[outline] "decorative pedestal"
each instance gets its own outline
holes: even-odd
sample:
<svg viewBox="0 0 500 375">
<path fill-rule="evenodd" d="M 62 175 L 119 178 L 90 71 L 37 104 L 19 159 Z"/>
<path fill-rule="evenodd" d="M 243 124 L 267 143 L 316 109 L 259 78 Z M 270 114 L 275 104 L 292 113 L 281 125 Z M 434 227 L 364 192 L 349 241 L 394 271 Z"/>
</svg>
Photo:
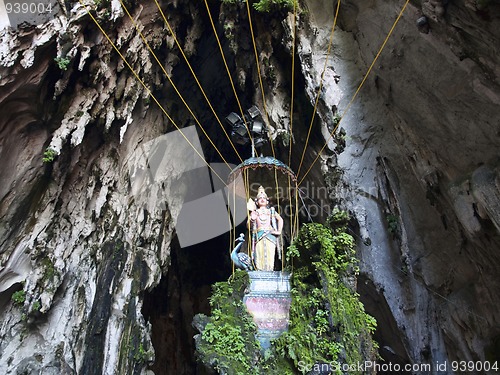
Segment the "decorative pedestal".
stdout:
<svg viewBox="0 0 500 375">
<path fill-rule="evenodd" d="M 252 316 L 258 330 L 257 337 L 263 350 L 270 348 L 270 340 L 279 337 L 282 333 L 288 329 L 289 317 L 289 311 L 291 300 L 289 274 L 277 271 L 270 272 L 264 271 L 253 271 L 248 272 L 250 280 L 250 292 L 244 296 L 243 301 L 247 309 Z"/>
</svg>

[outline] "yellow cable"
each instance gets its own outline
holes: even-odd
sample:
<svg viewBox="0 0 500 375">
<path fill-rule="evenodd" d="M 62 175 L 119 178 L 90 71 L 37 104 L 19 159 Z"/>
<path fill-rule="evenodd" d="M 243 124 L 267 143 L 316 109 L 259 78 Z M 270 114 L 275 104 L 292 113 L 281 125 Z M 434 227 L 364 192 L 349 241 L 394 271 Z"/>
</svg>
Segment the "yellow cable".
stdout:
<svg viewBox="0 0 500 375">
<path fill-rule="evenodd" d="M 249 234 L 249 238 L 247 248 L 247 253 L 252 262 L 254 269 L 257 269 L 254 259 L 253 254 L 253 229 L 250 218 L 250 213 L 246 207 L 247 219 L 247 221 L 246 226 L 247 224 Z M 247 202 L 251 199 L 250 195 L 249 174 L 247 169 L 243 170 L 244 188 L 245 186 L 246 202 Z"/>
<path fill-rule="evenodd" d="M 236 185 L 233 179 L 233 210 L 231 214 L 232 216 L 232 222 L 233 220 L 232 227 L 233 239 L 235 242 L 237 233 L 236 232 L 236 224 L 237 226 L 236 219 L 237 215 L 236 202 Z M 233 245 L 231 244 L 231 246 L 235 246 Z"/>
<path fill-rule="evenodd" d="M 181 100 L 184 104 L 210 143 L 214 148 L 229 169 L 232 170 L 232 167 L 228 163 L 222 154 L 214 143 L 201 124 L 179 91 L 169 75 L 163 65 L 159 60 L 157 56 L 152 49 L 143 34 L 140 30 L 136 22 L 125 5 L 122 0 L 119 0 L 122 7 L 132 22 L 137 31 L 151 53 L 162 70 L 165 76 L 168 80 Z"/>
<path fill-rule="evenodd" d="M 267 119 L 267 123 L 270 124 L 269 116 L 267 110 L 265 98 L 264 91 L 260 69 L 258 55 L 253 30 L 250 8 L 249 4 L 249 0 L 246 0 L 246 4 L 247 8 L 249 23 L 251 34 L 254 50 L 256 61 L 257 71 L 261 89 L 263 104 L 263 108 Z M 276 157 L 273 142 L 268 131 L 269 139 L 273 156 L 274 158 Z M 278 189 L 278 183 L 277 172 L 275 169 L 275 184 Z M 277 199 L 277 204 L 278 210 L 280 206 L 279 196 Z"/>
<path fill-rule="evenodd" d="M 231 139 L 220 120 L 199 81 L 196 74 L 192 68 L 192 67 L 175 35 L 175 34 L 168 21 L 157 0 L 154 0 L 163 18 L 165 23 L 169 30 L 174 40 L 186 62 L 199 88 L 213 113 L 217 120 L 220 126 L 230 143 L 233 149 L 237 155 L 240 161 L 243 162 L 243 160 L 239 154 Z"/>
<path fill-rule="evenodd" d="M 195 147 L 184 134 L 175 122 L 166 111 L 156 98 L 151 91 L 141 79 L 136 72 L 129 63 L 113 42 L 108 35 L 95 18 L 90 12 L 88 7 L 80 0 L 79 0 L 80 4 L 86 9 L 87 13 L 92 19 L 96 25 L 106 38 L 127 66 L 131 71 L 135 77 L 141 84 L 165 115 L 168 119 L 176 128 L 189 145 L 191 146 L 196 153 L 205 163 L 211 170 L 221 181 L 225 185 L 226 185 L 225 181 L 221 178 L 205 159 L 203 155 L 201 155 Z"/>
<path fill-rule="evenodd" d="M 277 199 L 276 197 L 277 205 L 277 209 L 279 213 L 280 207 L 280 202 L 279 191 L 278 174 L 277 174 L 278 172 L 275 168 L 274 170 L 275 180 L 275 184 L 276 188 L 275 190 L 277 193 Z"/>
<path fill-rule="evenodd" d="M 331 52 L 331 48 L 333 43 L 334 32 L 338 17 L 340 6 L 341 1 L 339 0 L 337 4 L 337 7 L 330 35 L 330 38 L 327 53 L 323 70 L 321 75 L 319 88 L 316 96 L 314 108 L 312 113 L 312 117 L 308 131 L 305 144 L 303 148 L 302 154 L 299 166 L 297 173 L 297 177 L 299 176 L 304 159 L 307 147 L 309 142 L 310 136 L 314 121 L 317 107 L 319 101 L 320 95 L 323 85 L 324 75 L 326 70 L 329 57 Z"/>
<path fill-rule="evenodd" d="M 296 16 L 297 1 L 299 0 L 294 0 L 293 24 L 293 28 L 292 51 L 292 66 L 291 71 L 292 69 L 291 78 L 291 97 L 290 114 L 289 137 L 289 151 L 288 164 L 291 168 L 291 162 L 293 134 L 293 120 L 294 98 L 294 88 L 295 66 L 295 55 L 296 33 L 296 20 L 297 14 Z"/>
<path fill-rule="evenodd" d="M 295 226 L 294 233 L 294 238 L 298 235 L 299 227 L 299 204 L 298 197 L 299 191 L 297 181 L 295 181 L 295 219 L 294 228 Z"/>
<path fill-rule="evenodd" d="M 288 198 L 290 209 L 290 239 L 292 239 L 293 238 L 292 225 L 293 209 L 292 198 L 291 179 L 291 178 L 288 174 Z M 286 211 L 285 209 L 285 213 L 286 215 Z"/>
<path fill-rule="evenodd" d="M 207 0 L 204 0 L 213 31 L 218 44 L 221 55 L 228 75 L 238 106 L 247 130 L 248 135 L 251 142 L 253 145 L 253 139 L 242 108 L 232 77 L 221 45 L 220 40 L 216 31 L 215 25 L 212 18 L 208 4 Z"/>
<path fill-rule="evenodd" d="M 247 219 L 246 224 L 249 234 L 249 240 L 247 244 L 247 253 L 250 258 L 253 262 L 253 257 L 251 257 L 251 249 L 253 237 L 253 234 L 250 219 L 250 214 L 247 206 L 246 211 Z M 245 168 L 242 172 L 243 185 L 245 190 L 245 194 L 246 204 L 249 200 L 250 194 L 249 190 L 248 179 L 248 172 Z"/>
<path fill-rule="evenodd" d="M 344 111 L 338 122 L 330 134 L 330 136 L 327 140 L 324 145 L 320 150 L 318 154 L 313 162 L 307 171 L 299 182 L 299 186 L 305 178 L 319 158 L 322 152 L 326 147 L 328 143 L 335 133 L 339 126 L 346 113 L 349 109 L 360 90 L 367 78 L 377 60 L 385 46 L 388 40 L 400 19 L 410 0 L 406 0 L 406 1 L 403 7 L 391 28 L 383 43 L 361 82 L 351 100 Z"/>
<path fill-rule="evenodd" d="M 233 207 L 231 212 L 231 208 L 230 204 L 228 204 L 229 207 L 228 211 L 229 227 L 229 255 L 231 259 L 231 254 L 236 238 L 235 217 L 236 213 L 235 198 L 235 186 L 233 183 Z M 232 263 L 232 271 L 233 277 L 235 272 L 234 265 L 235 267 L 234 262 L 230 262 Z M 228 198 L 228 203 L 229 203 L 229 196 Z M 229 195 L 229 190 L 228 193 Z"/>
<path fill-rule="evenodd" d="M 298 236 L 299 218 L 299 211 L 298 194 L 299 194 L 297 181 L 295 181 L 295 219 L 293 220 L 294 232 L 293 239 L 292 237 L 291 243 L 293 243 L 293 240 Z M 292 256 L 291 261 L 291 268 L 292 274 L 294 268 L 293 264 L 293 260 L 294 258 Z"/>
<path fill-rule="evenodd" d="M 246 0 L 246 4 L 251 34 L 254 50 L 258 75 L 261 91 L 263 103 L 263 107 L 266 117 L 268 125 L 270 126 L 270 122 L 269 115 L 267 109 L 264 91 L 260 69 L 259 61 L 258 56 L 254 35 L 249 4 L 249 0 Z M 273 157 L 275 157 L 275 152 L 273 142 L 270 135 L 268 130 L 269 141 L 270 141 Z"/>
<path fill-rule="evenodd" d="M 288 200 L 289 204 L 290 222 L 290 242 L 292 241 L 293 237 L 293 212 L 292 195 L 291 182 L 291 178 L 289 174 L 288 176 Z M 282 244 L 282 250 L 283 248 L 282 255 L 282 270 L 284 270 L 285 266 L 285 251 L 284 244 Z M 284 217 L 286 213 L 286 208 L 283 216 Z"/>
</svg>

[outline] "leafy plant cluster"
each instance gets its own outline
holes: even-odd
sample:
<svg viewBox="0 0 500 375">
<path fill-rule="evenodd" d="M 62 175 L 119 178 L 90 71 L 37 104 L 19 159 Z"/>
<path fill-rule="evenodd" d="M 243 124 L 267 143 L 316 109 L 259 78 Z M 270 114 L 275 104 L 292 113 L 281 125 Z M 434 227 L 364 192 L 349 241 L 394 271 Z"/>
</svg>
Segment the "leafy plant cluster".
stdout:
<svg viewBox="0 0 500 375">
<path fill-rule="evenodd" d="M 68 57 L 55 57 L 54 60 L 60 69 L 66 71 L 71 61 Z"/>
<path fill-rule="evenodd" d="M 103 21 L 108 20 L 111 14 L 111 4 L 110 0 L 94 0 L 95 7 L 97 12 L 98 18 Z M 123 2 L 126 7 L 130 7 L 131 3 L 130 5 L 128 1 L 123 1 Z"/>
<path fill-rule="evenodd" d="M 255 367 L 257 354 L 261 346 L 255 338 L 256 327 L 252 319 L 242 301 L 244 290 L 248 284 L 248 273 L 238 270 L 228 282 L 220 282 L 213 285 L 213 292 L 210 298 L 211 315 L 201 334 L 201 339 L 197 346 L 198 357 L 204 363 L 209 364 L 220 373 L 235 374 L 260 374 Z"/>
<path fill-rule="evenodd" d="M 289 132 L 287 131 L 280 131 L 282 132 L 278 132 L 277 136 L 273 141 L 273 143 L 278 144 L 279 141 L 281 141 L 281 144 L 285 147 L 289 147 L 291 140 L 292 140 Z"/>
<path fill-rule="evenodd" d="M 53 281 L 57 274 L 57 272 L 53 262 L 52 262 L 48 256 L 46 256 L 41 259 L 40 263 L 43 269 L 43 273 L 42 280 L 44 282 L 48 282 Z"/>
<path fill-rule="evenodd" d="M 18 306 L 23 306 L 24 303 L 26 299 L 26 293 L 24 290 L 20 290 L 13 293 L 11 298 L 15 305 L 16 304 Z"/>
<path fill-rule="evenodd" d="M 96 8 L 103 8 L 110 7 L 111 5 L 111 1 L 109 0 L 94 0 L 94 5 L 95 3 Z M 129 2 L 125 1 L 124 0 L 124 5 L 129 6 L 130 6 Z"/>
<path fill-rule="evenodd" d="M 350 217 L 347 211 L 342 210 L 337 207 L 335 207 L 330 215 L 327 220 L 329 226 L 333 228 L 335 233 L 337 233 L 346 232 L 350 218 Z"/>
<path fill-rule="evenodd" d="M 253 4 L 254 9 L 260 12 L 270 13 L 275 11 L 279 11 L 283 10 L 288 11 L 293 10 L 295 0 L 260 0 Z M 241 2 L 245 2 L 245 0 L 222 0 L 223 3 L 228 4 L 236 4 Z"/>
<path fill-rule="evenodd" d="M 280 10 L 292 10 L 294 6 L 294 0 L 261 0 L 258 2 L 253 4 L 254 7 L 257 11 L 262 12 L 270 12 Z"/>
<path fill-rule="evenodd" d="M 395 236 L 398 234 L 399 230 L 399 220 L 397 216 L 392 214 L 388 214 L 386 217 L 387 223 L 387 227 L 389 232 Z"/>
<path fill-rule="evenodd" d="M 333 230 L 320 224 L 307 224 L 302 227 L 298 237 L 291 247 L 288 256 L 295 264 L 292 279 L 292 296 L 293 300 L 290 312 L 290 329 L 275 342 L 278 353 L 291 359 L 296 368 L 300 362 L 309 364 L 322 363 L 352 364 L 376 358 L 377 344 L 370 338 L 376 327 L 376 320 L 366 313 L 358 295 L 347 281 L 355 275 L 358 270 L 354 247 L 354 238 L 345 232 L 348 215 L 341 211 L 336 211 L 329 221 L 337 227 Z"/>
<path fill-rule="evenodd" d="M 150 354 L 144 347 L 143 343 L 141 342 L 138 347 L 137 351 L 134 355 L 134 357 L 133 357 L 135 361 L 143 363 L 146 363 L 150 356 Z"/>
<path fill-rule="evenodd" d="M 35 314 L 39 312 L 41 308 L 41 302 L 38 300 L 34 301 L 31 307 L 31 311 L 27 306 L 25 308 L 25 304 L 27 299 L 27 295 L 25 289 L 14 292 L 12 295 L 11 299 L 14 305 L 21 309 L 21 321 L 26 322 L 30 314 Z"/>
<path fill-rule="evenodd" d="M 334 136 L 334 140 L 336 144 L 335 151 L 338 154 L 342 153 L 345 149 L 346 145 L 347 135 L 346 130 L 342 127 L 335 132 Z"/>
<path fill-rule="evenodd" d="M 50 163 L 54 160 L 57 155 L 57 151 L 49 147 L 44 152 L 42 160 L 43 163 Z"/>
</svg>

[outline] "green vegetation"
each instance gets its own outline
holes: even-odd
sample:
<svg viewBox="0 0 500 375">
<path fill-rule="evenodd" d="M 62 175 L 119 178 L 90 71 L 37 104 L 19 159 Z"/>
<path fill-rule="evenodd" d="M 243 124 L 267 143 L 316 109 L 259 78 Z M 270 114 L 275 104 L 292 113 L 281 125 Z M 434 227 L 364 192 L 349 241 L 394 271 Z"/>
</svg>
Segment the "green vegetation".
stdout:
<svg viewBox="0 0 500 375">
<path fill-rule="evenodd" d="M 49 147 L 44 152 L 43 157 L 42 159 L 43 163 L 50 163 L 54 160 L 57 155 L 57 152 L 53 149 Z"/>
<path fill-rule="evenodd" d="M 346 232 L 347 230 L 347 226 L 350 219 L 348 212 L 342 210 L 337 207 L 336 206 L 333 210 L 332 214 L 329 216 L 328 220 L 328 224 L 337 232 Z"/>
<path fill-rule="evenodd" d="M 294 0 L 260 0 L 257 2 L 253 3 L 253 8 L 260 12 L 270 13 L 283 10 L 289 11 L 293 10 L 294 6 Z M 243 2 L 240 0 L 221 0 L 225 4 L 237 4 Z"/>
<path fill-rule="evenodd" d="M 492 2 L 491 0 L 476 0 L 476 6 L 478 10 L 483 10 L 487 8 Z"/>
<path fill-rule="evenodd" d="M 371 336 L 376 327 L 376 320 L 366 313 L 355 290 L 355 276 L 358 271 L 353 237 L 346 233 L 349 215 L 337 209 L 329 220 L 333 229 L 317 224 L 307 224 L 303 226 L 297 238 L 287 251 L 287 261 L 293 268 L 289 330 L 274 341 L 272 348 L 262 353 L 254 336 L 256 329 L 241 300 L 248 281 L 247 274 L 239 270 L 229 282 L 215 283 L 210 301 L 213 313 L 208 319 L 197 343 L 197 351 L 200 360 L 223 374 L 286 374 L 307 373 L 307 368 L 303 364 L 313 365 L 317 363 L 351 364 L 376 359 L 377 347 Z"/>
<path fill-rule="evenodd" d="M 60 69 L 66 71 L 71 61 L 68 57 L 55 57 L 54 60 Z"/>
<path fill-rule="evenodd" d="M 338 128 L 334 135 L 334 140 L 336 144 L 335 151 L 338 154 L 342 153 L 345 150 L 347 137 L 346 132 L 346 130 L 342 127 L 341 126 L 339 130 Z M 338 122 L 334 125 L 334 129 L 337 126 Z"/>
<path fill-rule="evenodd" d="M 288 11 L 293 10 L 294 4 L 294 0 L 261 0 L 258 2 L 253 4 L 253 6 L 257 11 L 262 12 L 266 12 L 268 13 L 276 11 L 284 10 Z"/>
<path fill-rule="evenodd" d="M 94 0 L 94 5 L 95 3 L 96 8 L 101 9 L 105 8 L 110 7 L 110 0 Z M 130 6 L 130 4 L 127 4 L 126 0 L 125 2 L 124 0 L 124 4 L 128 6 Z"/>
<path fill-rule="evenodd" d="M 266 75 L 273 84 L 276 82 L 277 75 L 274 66 L 268 57 L 263 57 L 262 61 L 264 66 L 264 71 Z"/>
<path fill-rule="evenodd" d="M 23 306 L 26 299 L 26 294 L 24 290 L 22 290 L 14 292 L 11 298 L 15 305 L 19 306 Z"/>
<path fill-rule="evenodd" d="M 280 143 L 285 147 L 289 147 L 291 139 L 290 133 L 287 131 L 279 131 L 277 134 L 276 138 L 273 141 L 274 144 L 278 144 Z"/>
<path fill-rule="evenodd" d="M 234 33 L 234 23 L 230 21 L 223 24 L 225 25 L 223 26 L 225 34 L 228 39 L 232 39 L 234 36 L 233 31 Z M 228 35 L 229 34 L 231 35 Z"/>
<path fill-rule="evenodd" d="M 303 226 L 297 239 L 290 248 L 288 256 L 295 264 L 292 280 L 293 287 L 292 294 L 293 301 L 290 311 L 290 329 L 275 342 L 278 353 L 291 359 L 296 368 L 301 360 L 308 364 L 323 363 L 351 364 L 375 358 L 377 347 L 371 336 L 376 327 L 376 320 L 366 313 L 357 293 L 353 290 L 355 286 L 345 281 L 353 278 L 358 271 L 354 248 L 354 238 L 345 232 L 349 215 L 344 212 L 336 210 L 330 219 L 331 223 L 337 226 L 334 230 L 319 224 L 307 224 Z"/>
<path fill-rule="evenodd" d="M 32 311 L 36 312 L 40 311 L 41 305 L 40 301 L 35 301 L 32 306 Z"/>
<path fill-rule="evenodd" d="M 45 256 L 40 262 L 40 263 L 43 268 L 44 273 L 43 271 L 42 281 L 46 282 L 48 281 L 52 281 L 56 275 L 57 272 L 53 263 L 48 256 Z"/>
<path fill-rule="evenodd" d="M 255 337 L 256 328 L 242 301 L 244 290 L 248 282 L 248 275 L 243 271 L 237 271 L 232 279 L 227 282 L 221 282 L 214 284 L 210 303 L 212 314 L 204 328 L 197 349 L 199 359 L 203 362 L 211 365 L 215 370 L 229 374 L 258 374 L 254 365 L 254 358 L 260 347 Z"/>
<path fill-rule="evenodd" d="M 120 344 L 120 356 L 116 373 L 127 373 L 126 368 L 142 369 L 146 365 L 151 365 L 154 361 L 154 354 L 148 347 L 147 343 L 143 337 L 142 328 L 137 324 L 133 323 L 132 325 L 126 325 L 122 334 Z M 130 317 L 131 310 L 135 312 L 133 304 L 126 304 L 123 311 Z M 134 371 L 135 374 L 138 371 Z"/>
<path fill-rule="evenodd" d="M 344 172 L 343 169 L 338 166 L 333 166 L 331 169 L 330 167 L 328 171 L 325 175 L 325 181 L 329 189 L 329 190 L 333 190 L 337 184 L 338 184 L 342 177 Z"/>
<path fill-rule="evenodd" d="M 397 216 L 392 214 L 390 214 L 386 216 L 387 224 L 388 231 L 394 236 L 396 236 L 398 234 L 399 230 L 399 220 Z"/>
<path fill-rule="evenodd" d="M 150 354 L 145 349 L 142 342 L 139 345 L 137 352 L 134 355 L 134 360 L 138 362 L 145 363 L 147 362 L 150 356 Z"/>
<path fill-rule="evenodd" d="M 223 0 L 221 1 L 225 4 L 236 4 L 242 2 L 241 0 Z"/>
<path fill-rule="evenodd" d="M 337 126 L 340 122 L 342 117 L 341 116 L 338 112 L 336 113 L 335 114 L 333 118 L 333 127 Z"/>
</svg>

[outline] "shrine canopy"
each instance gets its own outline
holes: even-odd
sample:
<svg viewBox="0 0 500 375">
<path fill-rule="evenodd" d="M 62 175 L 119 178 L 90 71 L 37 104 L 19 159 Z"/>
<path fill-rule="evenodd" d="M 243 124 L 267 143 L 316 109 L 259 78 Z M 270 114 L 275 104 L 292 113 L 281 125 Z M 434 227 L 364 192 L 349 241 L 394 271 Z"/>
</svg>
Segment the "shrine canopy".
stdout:
<svg viewBox="0 0 500 375">
<path fill-rule="evenodd" d="M 285 227 L 292 231 L 292 237 L 293 237 L 295 218 L 297 216 L 298 196 L 297 180 L 296 176 L 289 166 L 274 157 L 265 156 L 267 157 L 252 157 L 245 160 L 230 172 L 228 179 L 228 201 L 245 200 L 254 199 L 260 186 L 264 187 L 266 193 L 270 200 L 270 205 L 276 208 L 287 224 Z"/>
</svg>

